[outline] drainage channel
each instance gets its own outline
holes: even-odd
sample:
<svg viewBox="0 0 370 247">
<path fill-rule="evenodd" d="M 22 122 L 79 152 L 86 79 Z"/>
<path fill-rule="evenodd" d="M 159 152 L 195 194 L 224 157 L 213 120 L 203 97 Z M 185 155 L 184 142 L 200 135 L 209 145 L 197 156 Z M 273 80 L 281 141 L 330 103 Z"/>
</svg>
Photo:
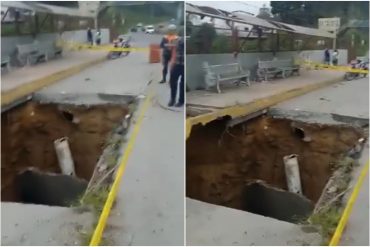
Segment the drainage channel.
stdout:
<svg viewBox="0 0 370 247">
<path fill-rule="evenodd" d="M 97 174 L 102 176 L 116 165 L 121 147 L 121 143 L 127 130 L 129 121 L 130 111 L 133 101 L 121 100 L 119 104 L 113 101 L 119 96 L 114 97 L 101 95 L 98 97 L 108 99 L 97 104 L 83 105 L 69 104 L 65 102 L 57 103 L 48 102 L 35 98 L 21 105 L 16 106 L 2 113 L 1 127 L 2 131 L 1 142 L 2 163 L 1 170 L 1 201 L 25 203 L 40 204 L 52 206 L 69 206 L 83 196 L 90 182 L 97 180 Z"/>
<path fill-rule="evenodd" d="M 293 223 L 303 222 L 319 208 L 345 189 L 348 184 L 340 184 L 348 179 L 352 164 L 348 156 L 354 150 L 359 152 L 358 145 L 363 145 L 365 134 L 363 128 L 344 124 L 327 124 L 309 123 L 266 114 L 230 124 L 230 120 L 226 119 L 212 121 L 204 126 L 193 126 L 191 134 L 187 141 L 186 148 L 186 193 L 188 197 L 209 203 L 237 209 Z M 287 162 L 291 159 L 296 161 L 294 174 L 290 174 Z M 295 186 L 299 185 L 299 189 L 294 189 L 291 185 L 292 179 L 295 180 Z"/>
</svg>

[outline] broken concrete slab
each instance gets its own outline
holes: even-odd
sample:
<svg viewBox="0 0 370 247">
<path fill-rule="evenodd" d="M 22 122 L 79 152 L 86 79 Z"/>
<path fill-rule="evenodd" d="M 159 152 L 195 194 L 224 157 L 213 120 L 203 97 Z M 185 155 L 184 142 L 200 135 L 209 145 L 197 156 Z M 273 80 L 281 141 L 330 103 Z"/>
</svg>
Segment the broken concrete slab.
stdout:
<svg viewBox="0 0 370 247">
<path fill-rule="evenodd" d="M 29 168 L 17 176 L 15 185 L 17 185 L 21 197 L 21 201 L 25 203 L 30 203 L 54 206 L 70 206 L 72 203 L 77 202 L 80 197 L 86 190 L 88 182 L 85 180 L 77 177 L 60 174 L 43 172 L 33 168 Z"/>
<path fill-rule="evenodd" d="M 271 217 L 276 219 L 293 223 L 302 222 L 308 218 L 312 212 L 314 206 L 313 202 L 301 195 L 270 186 L 260 179 L 247 184 L 243 192 L 244 204 L 243 206 L 246 211 L 268 217 Z"/>
<path fill-rule="evenodd" d="M 187 245 L 240 245 L 238 246 L 265 245 L 283 246 L 292 245 L 320 245 L 321 241 L 321 235 L 314 229 L 306 230 L 307 226 L 298 225 L 243 211 L 206 203 L 188 198 L 186 199 L 187 217 Z"/>
<path fill-rule="evenodd" d="M 52 207 L 43 205 L 23 204 L 17 203 L 1 202 L 1 211 L 3 212 L 1 222 L 1 241 L 2 245 L 17 245 L 26 246 L 39 245 L 43 246 L 64 245 L 85 245 L 82 241 L 83 236 L 91 230 L 94 218 L 92 213 L 88 212 L 78 212 L 74 208 L 56 207 Z"/>
</svg>

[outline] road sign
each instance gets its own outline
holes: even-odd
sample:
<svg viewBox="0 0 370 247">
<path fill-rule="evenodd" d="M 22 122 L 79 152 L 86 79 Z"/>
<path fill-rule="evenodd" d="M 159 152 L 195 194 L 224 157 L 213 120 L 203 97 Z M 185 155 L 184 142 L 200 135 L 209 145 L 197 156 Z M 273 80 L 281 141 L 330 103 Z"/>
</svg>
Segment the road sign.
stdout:
<svg viewBox="0 0 370 247">
<path fill-rule="evenodd" d="M 333 32 L 337 32 L 339 30 L 340 26 L 340 18 L 336 17 L 332 18 L 319 18 L 318 21 L 318 28 L 324 30 Z"/>
</svg>

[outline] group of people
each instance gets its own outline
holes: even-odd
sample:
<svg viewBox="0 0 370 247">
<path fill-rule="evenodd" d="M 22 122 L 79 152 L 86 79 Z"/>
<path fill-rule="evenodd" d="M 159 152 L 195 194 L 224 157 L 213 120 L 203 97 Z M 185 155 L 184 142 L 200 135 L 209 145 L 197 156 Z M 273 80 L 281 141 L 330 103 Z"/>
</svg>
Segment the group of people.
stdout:
<svg viewBox="0 0 370 247">
<path fill-rule="evenodd" d="M 170 96 L 170 100 L 168 104 L 169 107 L 182 107 L 184 104 L 184 39 L 182 36 L 178 36 L 176 31 L 177 27 L 173 24 L 168 25 L 168 32 L 162 39 L 160 46 L 162 50 L 162 62 L 163 66 L 162 75 L 162 80 L 158 83 L 166 83 L 167 75 L 169 71 L 170 77 L 169 83 L 171 91 Z M 93 45 L 93 34 L 90 28 L 88 28 L 87 33 L 87 39 L 90 44 Z M 95 37 L 95 41 L 96 45 L 100 45 L 101 41 L 101 34 L 99 30 L 98 30 Z M 176 96 L 179 91 L 179 96 L 176 104 Z"/>
<path fill-rule="evenodd" d="M 94 43 L 93 33 L 92 30 L 89 28 L 88 28 L 87 33 L 87 38 L 88 44 L 89 42 L 92 46 Z M 96 45 L 100 45 L 101 43 L 101 34 L 100 30 L 97 30 L 97 31 L 95 35 L 95 43 Z"/>
<path fill-rule="evenodd" d="M 331 64 L 335 66 L 339 65 L 338 64 L 338 59 L 339 53 L 337 49 L 334 50 L 332 54 L 332 56 L 330 56 L 330 51 L 327 47 L 324 52 L 324 60 L 325 64 L 331 65 L 329 64 Z"/>
<path fill-rule="evenodd" d="M 163 66 L 162 75 L 162 80 L 158 83 L 166 83 L 167 75 L 169 70 L 170 78 L 169 82 L 171 90 L 170 99 L 168 106 L 171 107 L 175 106 L 178 107 L 182 107 L 184 104 L 184 43 L 184 39 L 176 34 L 176 25 L 172 24 L 168 26 L 168 32 L 162 39 L 160 46 L 162 50 L 162 62 Z M 179 90 L 179 98 L 176 104 L 176 96 Z"/>
</svg>

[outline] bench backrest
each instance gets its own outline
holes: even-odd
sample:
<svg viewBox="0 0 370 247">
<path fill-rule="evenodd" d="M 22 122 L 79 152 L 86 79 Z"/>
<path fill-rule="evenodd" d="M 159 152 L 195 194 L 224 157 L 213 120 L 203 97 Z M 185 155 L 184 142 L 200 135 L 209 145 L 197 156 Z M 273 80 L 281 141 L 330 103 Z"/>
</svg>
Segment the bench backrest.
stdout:
<svg viewBox="0 0 370 247">
<path fill-rule="evenodd" d="M 35 43 L 21 45 L 17 45 L 17 49 L 19 54 L 21 55 L 28 54 L 35 52 L 39 52 L 39 46 L 38 42 L 33 42 Z"/>
<path fill-rule="evenodd" d="M 230 64 L 214 65 L 209 65 L 209 70 L 214 73 L 219 75 L 226 74 L 240 74 L 240 73 L 242 70 L 240 64 L 236 63 L 234 63 Z"/>
<path fill-rule="evenodd" d="M 258 68 L 263 69 L 267 69 L 283 67 L 289 67 L 294 65 L 294 63 L 292 59 L 287 59 L 283 60 L 279 60 L 263 61 L 258 61 Z"/>
</svg>

